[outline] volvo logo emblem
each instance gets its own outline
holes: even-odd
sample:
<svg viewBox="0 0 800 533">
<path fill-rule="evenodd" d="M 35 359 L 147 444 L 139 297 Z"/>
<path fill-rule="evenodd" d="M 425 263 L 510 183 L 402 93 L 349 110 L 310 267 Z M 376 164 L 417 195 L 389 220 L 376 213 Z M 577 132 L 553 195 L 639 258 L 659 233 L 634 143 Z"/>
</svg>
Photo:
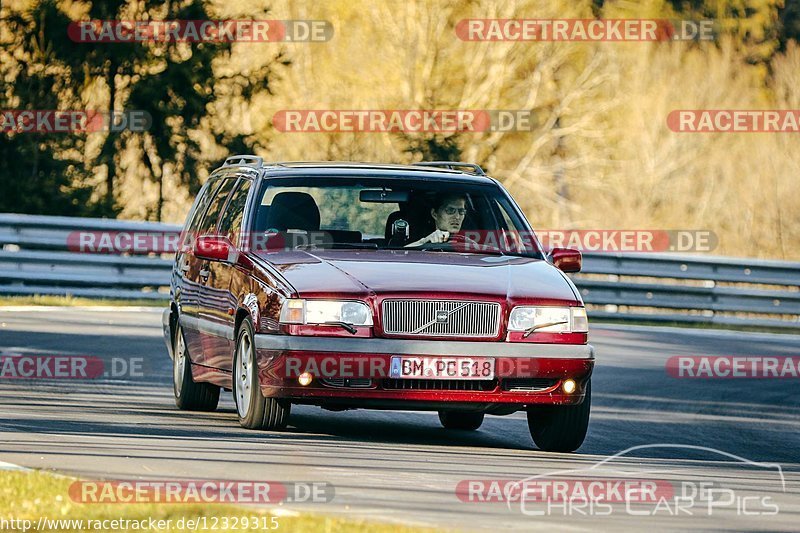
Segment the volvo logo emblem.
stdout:
<svg viewBox="0 0 800 533">
<path fill-rule="evenodd" d="M 435 324 L 444 324 L 448 323 L 450 316 L 459 311 L 469 306 L 469 303 L 464 303 L 449 310 L 445 309 L 437 309 L 434 314 L 434 319 L 422 325 L 411 332 L 413 334 L 419 334 Z"/>
</svg>

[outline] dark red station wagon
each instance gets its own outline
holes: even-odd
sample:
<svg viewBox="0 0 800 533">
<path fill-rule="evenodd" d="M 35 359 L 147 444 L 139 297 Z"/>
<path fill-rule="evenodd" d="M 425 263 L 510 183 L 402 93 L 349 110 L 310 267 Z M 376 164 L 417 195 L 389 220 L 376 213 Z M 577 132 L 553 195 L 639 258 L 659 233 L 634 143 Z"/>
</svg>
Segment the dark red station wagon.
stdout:
<svg viewBox="0 0 800 533">
<path fill-rule="evenodd" d="M 265 163 L 255 156 L 233 156 L 211 174 L 189 213 L 172 274 L 170 307 L 163 314 L 164 333 L 174 365 L 174 393 L 179 409 L 206 411 L 217 409 L 220 389 L 232 390 L 242 427 L 277 431 L 287 426 L 292 404 L 316 405 L 333 411 L 359 408 L 437 411 L 443 427 L 454 430 L 477 430 L 486 414 L 505 415 L 525 409 L 532 439 L 542 450 L 573 451 L 583 443 L 589 422 L 593 349 L 587 342 L 588 322 L 579 292 L 565 273 L 581 270 L 581 253 L 567 249 L 543 250 L 524 215 L 501 184 L 471 163 L 433 162 L 404 165 L 360 163 Z"/>
</svg>

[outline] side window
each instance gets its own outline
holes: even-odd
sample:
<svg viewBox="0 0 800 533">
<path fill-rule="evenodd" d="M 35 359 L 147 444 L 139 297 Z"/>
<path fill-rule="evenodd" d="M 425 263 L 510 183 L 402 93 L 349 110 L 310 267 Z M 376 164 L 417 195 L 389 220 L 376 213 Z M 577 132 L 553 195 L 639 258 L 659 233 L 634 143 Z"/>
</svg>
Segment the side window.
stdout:
<svg viewBox="0 0 800 533">
<path fill-rule="evenodd" d="M 525 227 L 525 223 L 513 210 L 513 208 L 509 201 L 504 198 L 497 198 L 495 202 L 500 212 L 507 229 L 515 231 L 522 231 Z"/>
<path fill-rule="evenodd" d="M 227 236 L 234 245 L 238 248 L 239 243 L 244 212 L 252 182 L 249 180 L 240 180 L 240 185 L 232 194 L 221 220 L 218 234 Z"/>
<path fill-rule="evenodd" d="M 181 249 L 185 248 L 193 243 L 193 237 L 196 235 L 197 229 L 210 202 L 213 197 L 215 189 L 219 186 L 220 182 L 219 178 L 211 178 L 202 188 L 193 207 L 188 216 L 183 229 L 184 233 L 181 239 Z"/>
<path fill-rule="evenodd" d="M 213 233 L 216 231 L 217 224 L 226 200 L 237 180 L 234 178 L 225 178 L 213 197 L 206 213 L 197 231 L 197 235 L 203 235 Z"/>
<path fill-rule="evenodd" d="M 526 230 L 524 221 L 512 210 L 512 206 L 506 199 L 498 198 L 495 204 L 497 210 L 500 214 L 502 218 L 501 225 L 504 226 L 502 230 L 507 230 L 512 237 L 508 241 L 511 246 L 511 251 L 526 254 L 535 254 L 539 252 L 539 247 L 536 242 L 536 239 L 533 233 Z"/>
<path fill-rule="evenodd" d="M 500 214 L 501 213 L 504 223 L 504 229 L 511 229 L 516 227 L 512 221 L 509 215 L 502 205 L 498 205 Z"/>
</svg>

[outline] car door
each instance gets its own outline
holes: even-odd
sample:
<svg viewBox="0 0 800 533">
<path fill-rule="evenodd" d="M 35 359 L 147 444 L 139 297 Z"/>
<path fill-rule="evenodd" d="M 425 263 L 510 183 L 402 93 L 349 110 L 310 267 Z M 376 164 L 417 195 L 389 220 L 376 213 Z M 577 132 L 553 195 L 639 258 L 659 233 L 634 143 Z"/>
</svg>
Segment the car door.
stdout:
<svg viewBox="0 0 800 533">
<path fill-rule="evenodd" d="M 194 255 L 193 249 L 195 240 L 201 223 L 221 181 L 219 178 L 211 178 L 203 187 L 200 192 L 184 227 L 180 245 L 177 250 L 175 275 L 178 279 L 175 297 L 179 308 L 179 314 L 184 337 L 191 358 L 194 362 L 202 358 L 202 348 L 197 323 L 202 286 L 199 279 L 202 261 Z"/>
<path fill-rule="evenodd" d="M 201 304 L 201 317 L 214 325 L 215 338 L 209 338 L 204 346 L 205 365 L 227 371 L 232 369 L 232 354 L 235 341 L 233 337 L 235 322 L 235 311 L 238 305 L 237 296 L 231 289 L 233 277 L 239 274 L 233 263 L 225 261 L 211 261 L 208 266 L 209 275 L 206 287 L 209 297 Z M 242 222 L 252 183 L 250 179 L 243 177 L 238 180 L 221 214 L 216 234 L 227 238 L 238 254 L 240 244 Z"/>
<path fill-rule="evenodd" d="M 195 363 L 204 366 L 211 366 L 208 361 L 214 358 L 216 353 L 228 346 L 227 337 L 233 334 L 226 329 L 227 323 L 219 310 L 226 309 L 228 287 L 225 284 L 227 280 L 220 276 L 219 262 L 197 257 L 198 267 L 197 279 L 198 293 L 196 309 L 197 339 L 200 348 L 193 353 Z M 198 229 L 195 237 L 217 234 L 217 228 L 229 196 L 237 182 L 237 175 L 230 174 L 221 177 L 221 183 L 216 189 Z"/>
</svg>

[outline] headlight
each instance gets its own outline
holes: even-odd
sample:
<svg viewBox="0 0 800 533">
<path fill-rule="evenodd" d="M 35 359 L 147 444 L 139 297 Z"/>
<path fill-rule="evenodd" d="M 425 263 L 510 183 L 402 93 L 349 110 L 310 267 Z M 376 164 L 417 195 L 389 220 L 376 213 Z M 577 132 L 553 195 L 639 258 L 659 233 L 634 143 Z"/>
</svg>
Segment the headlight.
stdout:
<svg viewBox="0 0 800 533">
<path fill-rule="evenodd" d="M 287 324 L 321 324 L 333 322 L 342 322 L 356 326 L 373 326 L 372 315 L 369 307 L 364 302 L 350 301 L 319 300 L 287 299 L 281 308 L 280 322 Z"/>
<path fill-rule="evenodd" d="M 520 306 L 513 309 L 509 318 L 509 331 L 523 331 L 529 334 L 535 332 L 578 333 L 588 332 L 588 322 L 585 307 L 532 307 Z"/>
</svg>

